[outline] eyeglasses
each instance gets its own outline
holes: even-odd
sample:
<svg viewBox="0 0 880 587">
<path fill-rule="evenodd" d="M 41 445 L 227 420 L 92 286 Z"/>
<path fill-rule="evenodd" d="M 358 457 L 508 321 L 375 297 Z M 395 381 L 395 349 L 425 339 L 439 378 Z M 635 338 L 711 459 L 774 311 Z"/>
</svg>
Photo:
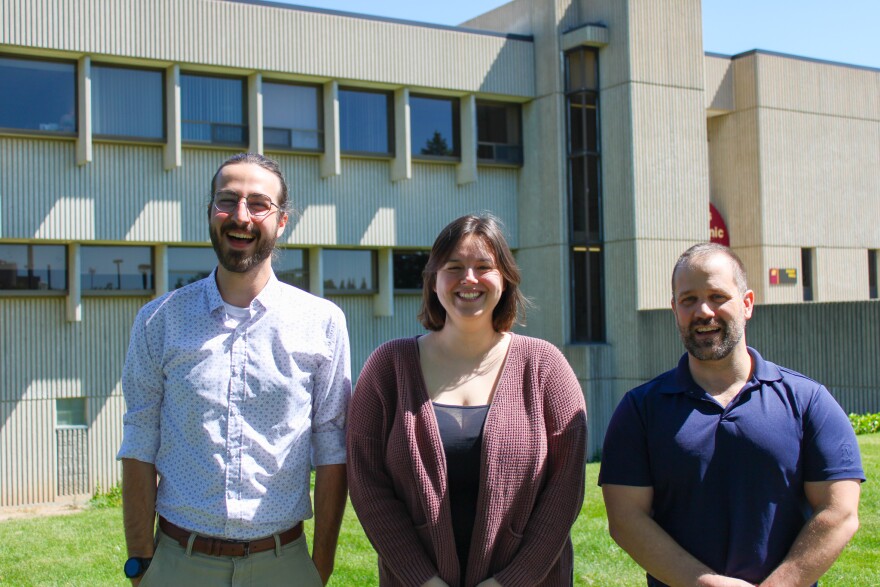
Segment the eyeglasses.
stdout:
<svg viewBox="0 0 880 587">
<path fill-rule="evenodd" d="M 213 198 L 213 205 L 216 210 L 225 214 L 231 214 L 235 212 L 238 207 L 241 200 L 245 200 L 247 209 L 251 218 L 261 220 L 268 216 L 272 211 L 273 205 L 280 212 L 280 207 L 276 204 L 267 196 L 259 194 L 253 194 L 246 197 L 242 197 L 236 194 L 228 192 L 217 192 Z"/>
</svg>

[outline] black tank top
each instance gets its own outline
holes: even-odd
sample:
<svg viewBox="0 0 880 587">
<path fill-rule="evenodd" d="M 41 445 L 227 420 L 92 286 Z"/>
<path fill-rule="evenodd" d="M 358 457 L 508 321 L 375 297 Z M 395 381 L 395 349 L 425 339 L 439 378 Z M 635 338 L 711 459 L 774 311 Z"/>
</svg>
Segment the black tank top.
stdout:
<svg viewBox="0 0 880 587">
<path fill-rule="evenodd" d="M 490 405 L 474 406 L 460 406 L 434 403 L 433 405 L 446 459 L 448 484 L 453 528 L 463 582 L 465 577 L 471 540 L 475 521 L 480 479 L 483 428 Z"/>
</svg>

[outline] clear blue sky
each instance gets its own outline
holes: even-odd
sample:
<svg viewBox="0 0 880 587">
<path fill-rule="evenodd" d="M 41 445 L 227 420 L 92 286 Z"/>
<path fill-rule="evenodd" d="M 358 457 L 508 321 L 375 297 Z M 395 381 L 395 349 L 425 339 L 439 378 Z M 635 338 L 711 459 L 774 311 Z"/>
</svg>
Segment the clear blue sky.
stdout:
<svg viewBox="0 0 880 587">
<path fill-rule="evenodd" d="M 761 49 L 832 61 L 880 68 L 880 0 L 703 0 L 704 51 L 731 55 L 755 49 Z M 292 4 L 437 24 L 456 25 L 472 17 L 504 4 L 507 0 L 368 0 L 274 0 Z"/>
</svg>

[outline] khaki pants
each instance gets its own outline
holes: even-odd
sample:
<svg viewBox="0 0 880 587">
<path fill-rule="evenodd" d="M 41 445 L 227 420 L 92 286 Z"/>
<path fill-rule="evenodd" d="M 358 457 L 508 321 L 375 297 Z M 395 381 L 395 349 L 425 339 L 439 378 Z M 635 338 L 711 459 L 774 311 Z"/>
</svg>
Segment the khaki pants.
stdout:
<svg viewBox="0 0 880 587">
<path fill-rule="evenodd" d="M 322 587 L 322 581 L 309 555 L 305 535 L 279 549 L 270 550 L 242 557 L 211 556 L 193 552 L 188 555 L 186 549 L 157 529 L 157 547 L 152 561 L 141 582 L 139 587 L 164 587 L 172 585 L 180 585 L 188 587 L 214 586 L 235 587 L 253 587 L 283 585 L 310 587 Z"/>
</svg>

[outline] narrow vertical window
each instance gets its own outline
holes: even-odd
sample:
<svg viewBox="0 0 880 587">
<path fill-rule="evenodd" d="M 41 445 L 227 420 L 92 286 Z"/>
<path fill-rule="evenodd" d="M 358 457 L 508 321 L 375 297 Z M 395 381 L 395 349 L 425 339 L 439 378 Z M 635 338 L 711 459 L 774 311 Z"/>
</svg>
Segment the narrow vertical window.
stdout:
<svg viewBox="0 0 880 587">
<path fill-rule="evenodd" d="M 581 48 L 566 54 L 567 153 L 571 287 L 572 340 L 576 342 L 601 342 L 605 340 L 604 261 L 604 238 L 602 224 L 602 210 L 599 129 L 598 51 L 590 48 Z"/>
<path fill-rule="evenodd" d="M 803 296 L 803 301 L 814 301 L 814 249 L 804 248 L 801 251 L 801 265 Z"/>
<path fill-rule="evenodd" d="M 869 299 L 878 299 L 878 252 L 875 248 L 874 250 L 868 250 L 868 271 L 869 293 Z"/>
</svg>

